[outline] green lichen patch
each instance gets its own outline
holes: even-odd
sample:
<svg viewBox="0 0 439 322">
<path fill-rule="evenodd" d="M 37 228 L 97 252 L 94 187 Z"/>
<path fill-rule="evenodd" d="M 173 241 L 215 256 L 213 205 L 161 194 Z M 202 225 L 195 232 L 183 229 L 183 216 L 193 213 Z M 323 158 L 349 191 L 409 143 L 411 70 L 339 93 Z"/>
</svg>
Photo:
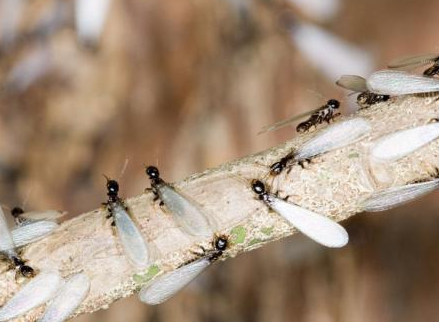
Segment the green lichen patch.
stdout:
<svg viewBox="0 0 439 322">
<path fill-rule="evenodd" d="M 353 152 L 349 154 L 348 157 L 350 159 L 354 158 L 358 158 L 359 157 L 359 153 L 357 152 Z"/>
<path fill-rule="evenodd" d="M 246 237 L 246 229 L 242 226 L 237 226 L 233 228 L 230 233 L 232 238 L 231 239 L 232 243 L 235 244 L 242 244 L 244 241 Z"/>
<path fill-rule="evenodd" d="M 138 284 L 144 284 L 148 282 L 150 280 L 156 275 L 160 272 L 160 268 L 156 265 L 151 265 L 146 272 L 147 273 L 141 274 L 137 274 L 133 275 L 133 280 Z"/>
<path fill-rule="evenodd" d="M 263 242 L 263 240 L 258 238 L 254 238 L 256 239 L 252 239 L 249 243 L 248 245 L 249 247 L 259 243 Z"/>
<path fill-rule="evenodd" d="M 261 232 L 265 235 L 269 236 L 272 235 L 274 228 L 274 226 L 270 226 L 272 227 L 263 227 L 261 230 Z"/>
</svg>

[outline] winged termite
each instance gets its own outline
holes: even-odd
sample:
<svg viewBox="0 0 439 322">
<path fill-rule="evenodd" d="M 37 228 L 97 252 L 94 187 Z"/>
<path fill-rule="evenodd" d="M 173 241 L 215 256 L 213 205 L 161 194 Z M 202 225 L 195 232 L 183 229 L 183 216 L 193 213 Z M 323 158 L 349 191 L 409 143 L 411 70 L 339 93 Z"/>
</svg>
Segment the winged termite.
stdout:
<svg viewBox="0 0 439 322">
<path fill-rule="evenodd" d="M 377 94 L 370 92 L 367 88 L 366 83 L 366 79 L 360 76 L 354 75 L 342 75 L 336 82 L 337 85 L 341 87 L 352 91 L 355 93 L 359 93 L 357 96 L 357 103 L 361 108 L 365 108 L 369 107 L 374 104 L 381 102 L 387 101 L 390 97 L 389 95 L 385 95 Z"/>
<path fill-rule="evenodd" d="M 374 93 L 386 95 L 402 95 L 434 93 L 439 91 L 439 80 L 434 78 L 411 74 L 403 71 L 393 70 L 383 70 L 372 73 L 368 78 L 366 83 L 368 90 Z"/>
<path fill-rule="evenodd" d="M 388 64 L 388 67 L 394 69 L 408 69 L 423 66 L 429 64 L 433 64 L 423 72 L 423 76 L 434 76 L 439 74 L 439 53 L 428 53 L 426 54 L 422 54 L 406 56 L 401 58 L 396 59 L 392 61 Z"/>
<path fill-rule="evenodd" d="M 321 131 L 314 137 L 309 140 L 296 150 L 289 153 L 279 161 L 270 165 L 270 175 L 277 175 L 292 162 L 296 162 L 302 165 L 302 163 L 316 156 L 330 151 L 335 149 L 344 147 L 356 142 L 362 138 L 370 132 L 372 128 L 370 122 L 363 118 L 354 118 L 333 124 Z"/>
<path fill-rule="evenodd" d="M 131 263 L 138 269 L 144 269 L 149 263 L 150 252 L 149 252 L 148 247 L 140 231 L 129 215 L 128 210 L 124 204 L 123 200 L 118 196 L 119 188 L 118 181 L 107 178 L 107 192 L 108 200 L 105 204 L 109 213 L 108 218 L 113 218 L 112 226 L 116 226 L 120 240 L 126 255 Z"/>
<path fill-rule="evenodd" d="M 253 180 L 251 185 L 254 192 L 258 195 L 259 199 L 265 203 L 268 207 L 280 215 L 298 230 L 316 242 L 328 247 L 342 247 L 347 244 L 349 237 L 347 232 L 342 226 L 326 217 L 296 205 L 283 200 L 268 192 L 266 190 L 264 183 L 259 180 Z"/>
<path fill-rule="evenodd" d="M 15 245 L 11 234 L 7 225 L 6 219 L 3 211 L 0 206 L 0 253 L 7 257 L 10 261 L 16 268 L 24 277 L 30 277 L 34 276 L 34 270 L 29 266 L 25 265 L 25 262 L 21 259 L 16 250 L 16 245 Z"/>
<path fill-rule="evenodd" d="M 205 237 L 211 237 L 216 230 L 216 225 L 212 218 L 209 218 L 197 203 L 160 178 L 159 170 L 153 166 L 149 166 L 146 168 L 146 172 L 151 182 L 151 186 L 154 193 L 164 204 L 172 214 L 174 219 L 183 229 L 187 233 L 194 236 Z"/>
<path fill-rule="evenodd" d="M 150 305 L 156 305 L 164 302 L 173 296 L 192 281 L 211 264 L 219 258 L 227 248 L 229 244 L 228 238 L 224 236 L 219 236 L 214 239 L 213 244 L 215 248 L 211 251 L 205 251 L 202 257 L 161 276 L 142 288 L 139 294 L 139 299 L 143 302 Z"/>
<path fill-rule="evenodd" d="M 334 99 L 329 99 L 326 104 L 315 109 L 292 117 L 288 119 L 275 123 L 275 124 L 263 127 L 258 134 L 274 131 L 290 125 L 292 123 L 306 116 L 311 115 L 307 120 L 297 125 L 296 130 L 297 132 L 302 133 L 308 131 L 312 126 L 316 126 L 321 123 L 325 122 L 329 123 L 332 119 L 341 113 L 333 113 L 340 107 L 340 102 Z"/>
</svg>

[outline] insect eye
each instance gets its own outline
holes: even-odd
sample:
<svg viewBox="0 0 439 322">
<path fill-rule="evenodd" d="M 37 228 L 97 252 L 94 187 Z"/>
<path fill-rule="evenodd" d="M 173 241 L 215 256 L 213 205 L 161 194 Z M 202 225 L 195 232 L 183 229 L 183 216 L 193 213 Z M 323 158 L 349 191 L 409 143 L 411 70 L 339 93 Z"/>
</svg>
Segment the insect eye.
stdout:
<svg viewBox="0 0 439 322">
<path fill-rule="evenodd" d="M 152 179 L 160 177 L 159 176 L 159 172 L 157 168 L 153 166 L 148 166 L 146 169 L 146 173 L 149 177 L 150 178 Z"/>
<path fill-rule="evenodd" d="M 253 191 L 257 194 L 261 194 L 265 192 L 265 187 L 263 183 L 259 180 L 254 180 L 252 183 L 252 187 Z"/>
<path fill-rule="evenodd" d="M 227 246 L 228 242 L 227 243 L 227 239 L 223 238 L 218 238 L 216 242 L 215 246 L 217 250 L 225 250 Z"/>
</svg>

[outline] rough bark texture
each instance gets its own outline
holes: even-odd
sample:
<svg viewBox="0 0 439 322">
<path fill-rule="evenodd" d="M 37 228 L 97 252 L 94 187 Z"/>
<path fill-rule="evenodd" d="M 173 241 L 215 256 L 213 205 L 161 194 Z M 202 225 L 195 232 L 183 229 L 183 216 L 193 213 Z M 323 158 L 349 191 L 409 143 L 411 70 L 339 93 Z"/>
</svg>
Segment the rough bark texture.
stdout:
<svg viewBox="0 0 439 322">
<path fill-rule="evenodd" d="M 435 167 L 439 167 L 438 140 L 402 159 L 387 166 L 376 167 L 368 161 L 367 152 L 372 141 L 388 133 L 426 123 L 433 118 L 438 117 L 439 103 L 432 98 L 400 97 L 358 112 L 356 116 L 366 117 L 372 124 L 374 130 L 365 139 L 347 147 L 317 157 L 304 169 L 297 165 L 275 178 L 267 176 L 268 166 L 316 134 L 316 131 L 298 137 L 282 145 L 192 176 L 174 185 L 200 204 L 207 213 L 215 218 L 220 228 L 218 233 L 229 235 L 233 243 L 223 258 L 234 257 L 239 253 L 260 247 L 266 243 L 288 236 L 295 232 L 281 217 L 269 211 L 265 205 L 256 199 L 249 186 L 251 179 L 264 178 L 272 191 L 303 207 L 325 215 L 337 221 L 341 221 L 362 211 L 361 202 L 372 193 L 383 188 L 405 184 L 410 181 L 428 177 Z M 51 236 L 24 249 L 23 256 L 31 266 L 40 270 L 57 269 L 64 277 L 79 271 L 85 272 L 91 279 L 91 291 L 78 310 L 77 315 L 105 308 L 119 298 L 129 296 L 156 275 L 175 268 L 194 257 L 193 251 L 197 251 L 200 245 L 211 248 L 211 240 L 197 240 L 187 236 L 179 230 L 168 213 L 155 202 L 150 192 L 126 200 L 126 204 L 141 228 L 146 239 L 153 249 L 154 263 L 145 272 L 136 272 L 127 261 L 110 220 L 105 219 L 106 211 L 102 208 L 86 213 L 66 222 Z M 0 263 L 0 305 L 4 304 L 20 287 L 24 281 L 16 281 L 14 270 L 7 270 L 6 263 Z M 34 321 L 44 311 L 43 306 L 28 313 L 16 321 Z M 319 130 L 327 127 L 319 125 Z"/>
</svg>

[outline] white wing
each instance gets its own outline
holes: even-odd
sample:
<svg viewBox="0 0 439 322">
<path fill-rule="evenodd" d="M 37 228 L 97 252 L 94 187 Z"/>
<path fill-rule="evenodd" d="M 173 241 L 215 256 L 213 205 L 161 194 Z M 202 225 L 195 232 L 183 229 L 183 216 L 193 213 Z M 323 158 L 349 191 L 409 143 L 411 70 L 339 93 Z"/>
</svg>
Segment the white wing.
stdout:
<svg viewBox="0 0 439 322">
<path fill-rule="evenodd" d="M 199 275 L 205 268 L 209 266 L 210 262 L 207 258 L 203 258 L 193 262 L 161 276 L 142 288 L 139 294 L 139 299 L 146 304 L 153 305 L 161 304 L 173 296 Z"/>
<path fill-rule="evenodd" d="M 186 197 L 167 184 L 159 184 L 157 188 L 160 198 L 172 214 L 175 220 L 185 231 L 187 233 L 194 236 L 211 237 L 216 230 L 215 224 L 207 218 L 203 211 L 195 204 L 195 202 Z"/>
<path fill-rule="evenodd" d="M 346 121 L 336 123 L 329 126 L 307 142 L 299 149 L 295 157 L 295 160 L 300 160 L 307 159 L 320 154 L 339 148 L 349 145 L 357 141 L 370 132 L 372 128 L 370 122 L 362 118 L 354 118 Z"/>
<path fill-rule="evenodd" d="M 19 217 L 29 220 L 55 220 L 64 216 L 68 213 L 54 210 L 47 210 L 45 211 L 36 211 L 26 212 L 22 214 L 19 215 Z"/>
<path fill-rule="evenodd" d="M 0 207 L 0 250 L 12 250 L 15 246 L 7 224 L 5 216 L 1 206 Z"/>
<path fill-rule="evenodd" d="M 292 225 L 308 237 L 321 244 L 328 247 L 341 247 L 347 244 L 349 237 L 345 229 L 337 223 L 326 217 L 282 200 L 276 197 L 270 196 L 274 199 L 270 202 L 270 207 L 288 221 Z"/>
<path fill-rule="evenodd" d="M 38 322 L 61 322 L 66 320 L 84 300 L 89 291 L 90 285 L 90 281 L 87 275 L 80 273 L 70 278 L 62 287 L 48 307 L 47 307 L 43 316 Z"/>
<path fill-rule="evenodd" d="M 427 93 L 439 91 L 439 80 L 435 78 L 418 75 L 410 74 L 403 71 L 391 70 L 383 70 L 373 73 L 367 80 L 367 86 L 370 91 L 377 94 L 394 95 L 402 95 L 422 93 Z"/>
<path fill-rule="evenodd" d="M 385 136 L 377 140 L 372 147 L 370 152 L 372 158 L 378 161 L 386 162 L 395 161 L 411 153 L 439 137 L 439 123 L 432 123 L 430 124 L 424 125 L 405 130 L 399 131 Z"/>
<path fill-rule="evenodd" d="M 49 235 L 56 229 L 60 226 L 56 222 L 42 220 L 33 222 L 34 221 L 27 222 L 13 229 L 11 233 L 15 247 L 21 247 L 41 239 Z M 0 245 L 0 251 L 4 250 Z"/>
<path fill-rule="evenodd" d="M 39 306 L 50 300 L 55 294 L 62 284 L 62 278 L 56 273 L 40 273 L 20 289 L 0 310 L 0 321 L 6 321 L 24 314 L 30 310 Z"/>
<path fill-rule="evenodd" d="M 435 179 L 427 182 L 405 185 L 406 186 L 395 187 L 389 188 L 372 194 L 365 202 L 363 207 L 364 211 L 375 212 L 382 211 L 405 204 L 434 190 L 439 187 L 439 179 Z"/>
<path fill-rule="evenodd" d="M 75 0 L 75 21 L 77 33 L 80 40 L 88 42 L 95 43 L 99 40 L 101 34 L 107 17 L 109 8 L 112 0 Z"/>
<path fill-rule="evenodd" d="M 149 252 L 145 241 L 141 233 L 125 209 L 120 205 L 115 205 L 113 208 L 113 214 L 115 223 L 118 230 L 119 236 L 125 252 L 130 261 L 136 268 L 141 269 L 146 268 L 149 263 Z"/>
</svg>

